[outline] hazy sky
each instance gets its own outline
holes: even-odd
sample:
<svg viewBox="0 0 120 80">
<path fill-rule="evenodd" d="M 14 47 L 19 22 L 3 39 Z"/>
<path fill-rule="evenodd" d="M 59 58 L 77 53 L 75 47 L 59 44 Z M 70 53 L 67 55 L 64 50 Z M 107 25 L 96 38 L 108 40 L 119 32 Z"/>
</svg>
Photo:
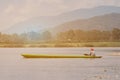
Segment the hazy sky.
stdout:
<svg viewBox="0 0 120 80">
<path fill-rule="evenodd" d="M 33 17 L 42 16 L 52 16 L 60 14 L 65 12 L 70 11 L 81 8 L 89 8 L 98 6 L 103 5 L 112 5 L 119 6 L 120 4 L 120 0 L 0 0 L 0 30 L 3 30 L 17 23 L 28 19 Z"/>
</svg>

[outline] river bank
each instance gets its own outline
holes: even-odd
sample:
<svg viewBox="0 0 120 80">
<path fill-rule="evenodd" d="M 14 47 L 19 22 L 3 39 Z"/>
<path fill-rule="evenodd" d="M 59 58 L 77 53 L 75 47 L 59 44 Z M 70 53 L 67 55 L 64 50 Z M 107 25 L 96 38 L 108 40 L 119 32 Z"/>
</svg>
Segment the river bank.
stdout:
<svg viewBox="0 0 120 80">
<path fill-rule="evenodd" d="M 32 47 L 120 47 L 120 42 L 87 42 L 73 43 L 71 42 L 67 43 L 63 42 L 65 43 L 61 42 L 57 43 L 59 42 L 48 42 L 44 43 L 46 42 L 42 42 L 40 43 L 26 43 L 22 44 L 18 43 L 17 44 L 13 43 L 0 43 L 0 47 L 4 47 L 2 48 L 7 47 L 23 47 L 24 48 L 29 47 L 27 48 Z"/>
</svg>

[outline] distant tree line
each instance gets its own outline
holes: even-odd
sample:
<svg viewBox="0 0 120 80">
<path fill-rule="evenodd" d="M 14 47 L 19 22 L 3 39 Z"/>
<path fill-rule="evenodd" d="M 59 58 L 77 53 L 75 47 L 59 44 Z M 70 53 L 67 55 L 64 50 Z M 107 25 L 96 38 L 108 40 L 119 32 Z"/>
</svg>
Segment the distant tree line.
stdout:
<svg viewBox="0 0 120 80">
<path fill-rule="evenodd" d="M 120 29 L 116 28 L 114 28 L 114 29 L 110 31 L 106 31 L 94 30 L 85 31 L 81 30 L 71 30 L 63 32 L 58 33 L 57 36 L 57 41 L 68 42 L 81 42 L 96 41 L 120 41 Z"/>
<path fill-rule="evenodd" d="M 31 32 L 19 34 L 6 34 L 0 33 L 0 43 L 8 43 L 6 44 L 13 43 L 29 43 L 42 42 L 47 42 L 51 40 L 52 40 L 52 35 L 49 31 L 41 32 L 43 33 L 35 32 L 31 31 Z"/>
<path fill-rule="evenodd" d="M 34 43 L 39 42 L 37 43 L 42 42 L 52 42 L 50 41 L 55 42 L 89 42 L 87 41 L 95 42 L 100 41 L 98 42 L 107 41 L 120 41 L 120 29 L 116 28 L 112 29 L 114 30 L 108 31 L 92 30 L 87 31 L 79 30 L 71 30 L 63 32 L 60 32 L 53 36 L 51 32 L 49 31 L 41 32 L 43 33 L 37 32 L 31 32 L 19 34 L 6 34 L 0 33 L 0 43 L 29 43 L 36 42 Z"/>
</svg>

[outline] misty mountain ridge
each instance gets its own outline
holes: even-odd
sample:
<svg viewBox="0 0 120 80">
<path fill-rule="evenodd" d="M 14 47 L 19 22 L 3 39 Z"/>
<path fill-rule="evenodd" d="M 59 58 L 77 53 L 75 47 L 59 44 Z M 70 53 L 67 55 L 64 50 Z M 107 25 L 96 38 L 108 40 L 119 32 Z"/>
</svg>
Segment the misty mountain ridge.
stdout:
<svg viewBox="0 0 120 80">
<path fill-rule="evenodd" d="M 8 29 L 4 30 L 4 32 L 11 33 L 20 33 L 34 31 L 42 31 L 48 29 L 46 28 L 50 29 L 54 27 L 62 24 L 67 22 L 74 21 L 80 19 L 82 19 L 82 22 L 84 18 L 85 19 L 91 18 L 95 16 L 99 16 L 112 13 L 120 13 L 120 7 L 110 6 L 100 6 L 98 7 L 93 8 L 79 9 L 75 10 L 64 13 L 57 16 L 41 16 L 43 17 L 39 16 L 41 17 L 32 18 L 23 22 L 18 23 L 12 26 Z"/>
<path fill-rule="evenodd" d="M 57 33 L 57 32 L 61 32 L 73 29 L 73 30 L 77 29 L 84 30 L 96 30 L 94 29 L 99 30 L 112 30 L 114 28 L 120 28 L 120 14 L 116 13 L 110 13 L 112 14 L 107 14 L 99 16 L 97 16 L 87 19 L 81 19 L 69 22 L 67 22 L 58 26 L 54 27 L 52 30 Z"/>
<path fill-rule="evenodd" d="M 18 33 L 18 34 L 32 32 L 39 32 L 45 29 L 43 27 L 42 28 L 40 24 L 36 23 L 33 24 L 33 22 L 26 22 L 26 24 L 23 22 L 21 22 L 18 26 L 17 24 L 3 31 L 4 32 L 9 34 L 14 33 Z"/>
</svg>

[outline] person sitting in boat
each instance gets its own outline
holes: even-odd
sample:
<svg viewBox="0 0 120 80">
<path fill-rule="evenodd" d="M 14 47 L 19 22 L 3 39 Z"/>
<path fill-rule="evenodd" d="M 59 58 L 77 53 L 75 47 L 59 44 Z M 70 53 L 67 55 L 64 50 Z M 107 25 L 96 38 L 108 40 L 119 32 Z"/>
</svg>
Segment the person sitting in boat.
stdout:
<svg viewBox="0 0 120 80">
<path fill-rule="evenodd" d="M 94 48 L 91 48 L 90 51 L 90 56 L 95 56 L 95 53 Z"/>
</svg>

